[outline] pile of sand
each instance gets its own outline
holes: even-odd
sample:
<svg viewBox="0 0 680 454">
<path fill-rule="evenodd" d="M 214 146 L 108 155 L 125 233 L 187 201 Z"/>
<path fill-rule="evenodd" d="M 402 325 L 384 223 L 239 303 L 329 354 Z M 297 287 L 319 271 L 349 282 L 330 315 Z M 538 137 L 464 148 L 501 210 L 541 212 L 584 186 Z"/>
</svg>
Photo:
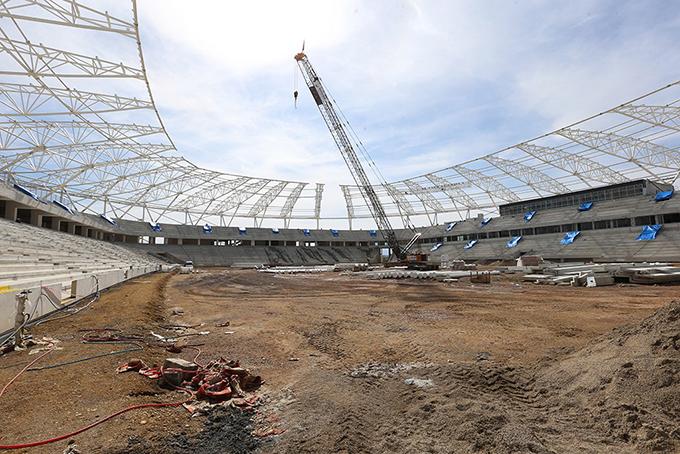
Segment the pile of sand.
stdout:
<svg viewBox="0 0 680 454">
<path fill-rule="evenodd" d="M 536 384 L 554 390 L 558 399 L 590 413 L 594 429 L 619 442 L 633 446 L 640 451 L 653 451 L 676 452 L 680 447 L 680 301 L 674 301 L 638 324 L 617 328 L 610 333 L 597 339 L 584 348 L 539 372 Z"/>
</svg>

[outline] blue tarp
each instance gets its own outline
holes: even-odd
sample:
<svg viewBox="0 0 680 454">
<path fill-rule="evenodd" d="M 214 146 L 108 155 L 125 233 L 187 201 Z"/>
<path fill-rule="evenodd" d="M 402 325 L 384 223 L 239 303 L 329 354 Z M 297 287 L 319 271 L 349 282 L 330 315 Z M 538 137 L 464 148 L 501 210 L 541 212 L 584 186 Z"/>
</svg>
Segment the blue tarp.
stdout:
<svg viewBox="0 0 680 454">
<path fill-rule="evenodd" d="M 14 184 L 13 187 L 20 192 L 40 202 L 42 202 L 43 201 L 38 198 L 39 197 L 29 190 L 17 184 Z"/>
<path fill-rule="evenodd" d="M 560 242 L 563 245 L 568 245 L 573 243 L 576 238 L 576 237 L 580 235 L 580 231 L 571 231 L 566 233 Z"/>
<path fill-rule="evenodd" d="M 483 218 L 480 224 L 482 226 L 484 226 L 488 224 L 492 219 L 492 218 L 488 217 L 490 218 Z"/>
<path fill-rule="evenodd" d="M 372 237 L 377 237 L 377 231 L 375 230 L 369 230 L 369 235 Z"/>
<path fill-rule="evenodd" d="M 593 202 L 589 201 L 587 202 L 583 202 L 579 205 L 578 210 L 579 211 L 587 211 L 591 209 L 593 205 Z"/>
<path fill-rule="evenodd" d="M 306 236 L 310 236 L 311 234 L 310 229 L 303 229 L 303 235 Z"/>
<path fill-rule="evenodd" d="M 110 218 L 106 215 L 104 214 L 100 214 L 100 217 L 112 225 L 117 225 L 116 221 Z"/>
<path fill-rule="evenodd" d="M 668 200 L 672 198 L 674 190 L 670 190 L 668 191 L 658 192 L 655 197 L 656 202 Z"/>
<path fill-rule="evenodd" d="M 518 243 L 522 240 L 522 236 L 516 236 L 506 243 L 506 245 L 508 248 L 512 248 L 516 247 Z"/>
<path fill-rule="evenodd" d="M 450 223 L 449 223 L 446 229 L 447 232 L 451 231 L 457 224 L 457 222 L 452 222 Z"/>
<path fill-rule="evenodd" d="M 640 233 L 637 238 L 638 241 L 646 241 L 655 240 L 658 233 L 662 228 L 662 224 L 657 224 L 653 225 L 645 225 Z"/>
<path fill-rule="evenodd" d="M 74 214 L 74 212 L 71 208 L 64 204 L 56 200 L 53 200 L 52 203 L 61 208 L 65 210 L 71 214 Z"/>
<path fill-rule="evenodd" d="M 240 227 L 238 228 L 239 232 L 239 235 L 245 235 L 247 234 L 247 230 L 246 227 Z"/>
<path fill-rule="evenodd" d="M 339 235 L 339 234 L 338 230 L 334 229 L 330 229 L 331 235 L 334 237 L 338 237 Z"/>
<path fill-rule="evenodd" d="M 279 234 L 279 228 L 272 228 L 272 233 L 275 234 Z"/>
<path fill-rule="evenodd" d="M 154 224 L 150 222 L 148 223 L 152 231 L 157 232 L 161 232 L 162 229 L 159 223 Z"/>
<path fill-rule="evenodd" d="M 478 240 L 469 240 L 464 247 L 464 249 L 469 249 L 476 245 L 478 242 Z"/>
<path fill-rule="evenodd" d="M 213 230 L 212 226 L 206 223 L 203 227 L 203 233 L 205 234 L 209 234 L 213 232 Z"/>
<path fill-rule="evenodd" d="M 524 218 L 525 222 L 529 222 L 535 215 L 536 213 L 535 209 L 534 211 L 530 211 L 524 214 Z"/>
<path fill-rule="evenodd" d="M 436 244 L 429 250 L 432 252 L 433 252 L 439 249 L 443 244 L 444 243 L 440 242 Z"/>
</svg>

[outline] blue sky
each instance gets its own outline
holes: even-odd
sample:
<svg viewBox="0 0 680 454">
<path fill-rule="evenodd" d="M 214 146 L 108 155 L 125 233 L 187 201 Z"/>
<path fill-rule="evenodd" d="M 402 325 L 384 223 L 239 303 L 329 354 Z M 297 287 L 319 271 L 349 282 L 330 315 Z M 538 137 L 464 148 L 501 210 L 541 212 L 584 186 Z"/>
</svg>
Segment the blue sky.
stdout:
<svg viewBox="0 0 680 454">
<path fill-rule="evenodd" d="M 344 214 L 338 184 L 351 183 L 351 178 L 298 74 L 300 97 L 298 109 L 293 108 L 294 73 L 298 71 L 292 57 L 305 39 L 308 56 L 388 180 L 396 180 L 452 165 L 497 150 L 567 124 L 679 79 L 680 6 L 677 2 L 654 1 L 514 1 L 432 1 L 240 2 L 206 1 L 192 3 L 169 0 L 143 0 L 139 2 L 141 36 L 152 90 L 167 128 L 181 153 L 197 164 L 227 172 L 328 184 L 324 206 L 327 216 Z"/>
</svg>

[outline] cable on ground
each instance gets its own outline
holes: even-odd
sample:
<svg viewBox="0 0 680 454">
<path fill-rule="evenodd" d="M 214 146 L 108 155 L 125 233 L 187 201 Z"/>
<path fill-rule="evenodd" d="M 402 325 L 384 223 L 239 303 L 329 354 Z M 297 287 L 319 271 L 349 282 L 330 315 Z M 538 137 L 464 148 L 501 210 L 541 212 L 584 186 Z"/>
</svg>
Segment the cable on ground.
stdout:
<svg viewBox="0 0 680 454">
<path fill-rule="evenodd" d="M 99 358 L 103 357 L 112 356 L 120 354 L 134 352 L 143 350 L 143 346 L 137 344 L 131 343 L 136 347 L 132 348 L 126 349 L 110 352 L 99 354 L 64 362 L 38 367 L 31 367 L 25 370 L 28 371 L 37 371 L 51 369 L 69 365 L 76 364 Z"/>
</svg>

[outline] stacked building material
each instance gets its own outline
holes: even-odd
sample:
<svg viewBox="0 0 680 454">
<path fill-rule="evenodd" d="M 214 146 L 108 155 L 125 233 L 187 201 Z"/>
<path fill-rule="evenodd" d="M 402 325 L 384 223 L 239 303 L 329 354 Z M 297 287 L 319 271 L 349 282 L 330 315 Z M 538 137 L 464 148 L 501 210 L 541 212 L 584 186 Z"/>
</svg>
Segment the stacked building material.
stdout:
<svg viewBox="0 0 680 454">
<path fill-rule="evenodd" d="M 586 285 L 590 287 L 612 285 L 616 282 L 628 282 L 638 284 L 663 284 L 680 283 L 680 268 L 666 263 L 592 263 L 590 264 L 573 264 L 565 265 L 557 264 L 544 266 L 540 273 L 531 273 L 523 275 L 523 280 L 542 284 L 571 285 L 577 286 Z"/>
</svg>

